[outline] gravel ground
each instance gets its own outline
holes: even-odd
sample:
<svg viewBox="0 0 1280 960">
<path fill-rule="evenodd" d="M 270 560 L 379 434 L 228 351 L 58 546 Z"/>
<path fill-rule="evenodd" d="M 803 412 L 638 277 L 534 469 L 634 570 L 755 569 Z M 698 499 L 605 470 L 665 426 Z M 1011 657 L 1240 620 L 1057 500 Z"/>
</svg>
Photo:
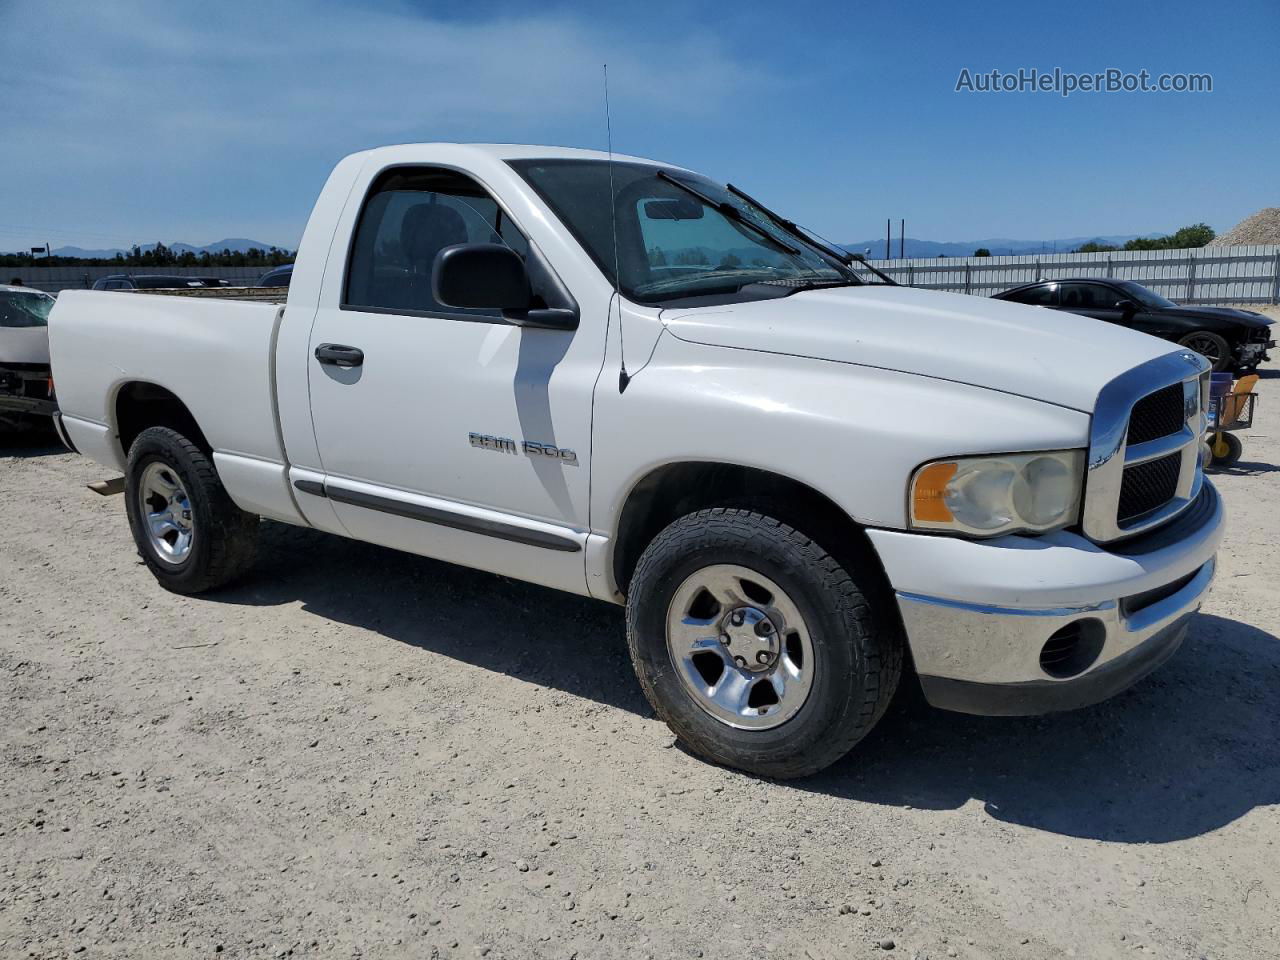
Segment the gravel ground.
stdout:
<svg viewBox="0 0 1280 960">
<path fill-rule="evenodd" d="M 1279 434 L 1268 436 L 1272 411 L 1264 400 L 1241 465 L 1217 478 L 1233 517 L 1217 585 L 1180 654 L 1152 678 L 1103 706 L 1044 719 L 980 719 L 934 711 L 906 688 L 878 730 L 841 764 L 806 782 L 774 783 L 706 765 L 684 753 L 643 702 L 627 661 L 619 609 L 283 525 L 263 524 L 263 556 L 251 582 L 203 599 L 165 594 L 135 558 L 119 497 L 102 499 L 84 489 L 102 468 L 28 440 L 0 450 L 0 695 L 7 715 L 0 731 L 0 957 L 295 956 L 577 958 L 781 957 L 808 960 L 880 956 L 989 958 L 1280 957 L 1280 591 Z"/>
</svg>

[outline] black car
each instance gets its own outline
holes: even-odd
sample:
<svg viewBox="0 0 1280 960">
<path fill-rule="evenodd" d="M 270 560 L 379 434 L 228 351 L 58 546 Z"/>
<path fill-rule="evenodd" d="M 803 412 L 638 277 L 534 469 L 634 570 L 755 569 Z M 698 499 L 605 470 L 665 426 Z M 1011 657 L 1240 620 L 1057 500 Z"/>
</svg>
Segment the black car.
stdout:
<svg viewBox="0 0 1280 960">
<path fill-rule="evenodd" d="M 1042 281 L 1013 288 L 996 295 L 996 299 L 1049 307 L 1108 321 L 1184 345 L 1208 358 L 1216 371 L 1250 372 L 1268 357 L 1266 350 L 1276 343 L 1271 339 L 1270 318 L 1252 311 L 1203 306 L 1181 306 L 1135 282 L 1098 278 Z"/>
<path fill-rule="evenodd" d="M 260 277 L 255 286 L 262 287 L 289 287 L 293 270 L 293 264 L 286 264 L 272 269 Z"/>
</svg>

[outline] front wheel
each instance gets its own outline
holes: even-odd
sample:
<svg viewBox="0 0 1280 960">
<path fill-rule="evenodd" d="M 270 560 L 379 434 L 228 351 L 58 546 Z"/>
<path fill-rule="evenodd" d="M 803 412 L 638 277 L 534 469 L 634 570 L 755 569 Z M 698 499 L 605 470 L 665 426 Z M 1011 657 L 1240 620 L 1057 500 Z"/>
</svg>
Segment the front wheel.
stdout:
<svg viewBox="0 0 1280 960">
<path fill-rule="evenodd" d="M 1209 331 L 1196 331 L 1181 338 L 1178 343 L 1202 355 L 1211 363 L 1213 372 L 1222 372 L 1228 369 L 1232 361 L 1231 349 L 1224 337 Z"/>
<path fill-rule="evenodd" d="M 890 618 L 873 607 L 870 577 L 855 578 L 808 536 L 775 519 L 746 509 L 714 508 L 687 515 L 664 529 L 644 551 L 632 579 L 627 606 L 628 639 L 635 670 L 650 704 L 689 749 L 713 761 L 765 776 L 786 778 L 810 775 L 845 755 L 879 720 L 896 689 L 902 665 L 902 641 Z"/>
<path fill-rule="evenodd" d="M 129 450 L 125 489 L 126 511 L 139 554 L 163 588 L 182 594 L 195 594 L 227 584 L 248 569 L 255 559 L 259 518 L 239 509 L 225 491 L 210 459 L 195 443 L 166 426 L 143 429 Z"/>
</svg>

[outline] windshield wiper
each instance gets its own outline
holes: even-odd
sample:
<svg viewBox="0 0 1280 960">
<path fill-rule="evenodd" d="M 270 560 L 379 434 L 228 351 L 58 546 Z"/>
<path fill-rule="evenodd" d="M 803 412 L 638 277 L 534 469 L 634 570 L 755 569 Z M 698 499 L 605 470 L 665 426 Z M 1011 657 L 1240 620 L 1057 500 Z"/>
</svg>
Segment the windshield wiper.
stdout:
<svg viewBox="0 0 1280 960">
<path fill-rule="evenodd" d="M 809 243 L 851 269 L 855 262 L 859 263 L 889 285 L 898 285 L 895 281 L 860 258 L 846 251 L 840 251 L 828 244 L 819 240 L 812 232 L 766 207 L 758 201 L 732 184 L 727 184 L 726 189 L 735 196 L 754 206 L 780 226 L 796 237 Z M 859 283 L 865 282 L 859 279 Z"/>
<path fill-rule="evenodd" d="M 763 227 L 757 224 L 728 202 L 715 200 L 701 191 L 669 174 L 664 170 L 659 170 L 655 176 L 676 186 L 693 196 L 707 206 L 717 211 L 727 218 L 748 228 L 776 247 L 795 257 L 801 254 L 801 250 L 788 244 L 776 237 Z"/>
</svg>

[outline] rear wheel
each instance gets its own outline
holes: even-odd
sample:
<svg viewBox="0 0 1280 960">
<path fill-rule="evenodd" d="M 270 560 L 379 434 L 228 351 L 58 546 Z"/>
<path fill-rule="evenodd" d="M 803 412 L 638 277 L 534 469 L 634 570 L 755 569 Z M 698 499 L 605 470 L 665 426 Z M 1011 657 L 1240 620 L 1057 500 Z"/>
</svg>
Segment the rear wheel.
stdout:
<svg viewBox="0 0 1280 960">
<path fill-rule="evenodd" d="M 846 754 L 878 721 L 896 688 L 901 669 L 902 644 L 896 628 L 872 606 L 872 591 L 803 533 L 771 517 L 745 509 L 714 508 L 693 513 L 670 524 L 644 551 L 632 579 L 627 606 L 628 639 L 637 675 L 652 706 L 689 749 L 713 761 L 761 775 L 784 778 L 813 774 Z"/>
<path fill-rule="evenodd" d="M 1213 372 L 1222 372 L 1228 369 L 1232 361 L 1230 345 L 1221 335 L 1208 331 L 1196 331 L 1181 338 L 1179 343 L 1202 355 L 1211 363 Z"/>
<path fill-rule="evenodd" d="M 152 427 L 141 432 L 130 447 L 125 491 L 126 511 L 139 554 L 163 587 L 179 594 L 194 594 L 225 585 L 249 569 L 256 556 L 258 517 L 240 510 L 225 491 L 209 457 L 187 438 L 167 427 Z"/>
</svg>

